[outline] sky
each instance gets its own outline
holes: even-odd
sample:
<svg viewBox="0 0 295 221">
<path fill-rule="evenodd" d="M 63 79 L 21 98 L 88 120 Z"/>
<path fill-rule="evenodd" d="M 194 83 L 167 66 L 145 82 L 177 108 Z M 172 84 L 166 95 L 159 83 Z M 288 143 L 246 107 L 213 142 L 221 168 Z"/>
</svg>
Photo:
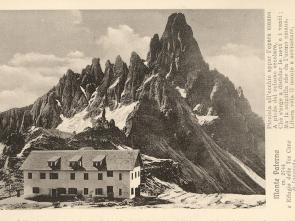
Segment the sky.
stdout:
<svg viewBox="0 0 295 221">
<path fill-rule="evenodd" d="M 102 68 L 108 58 L 112 63 L 118 54 L 129 64 L 130 55 L 132 51 L 136 51 L 142 58 L 146 58 L 150 39 L 154 33 L 162 35 L 169 15 L 174 12 L 184 12 L 187 22 L 191 26 L 204 58 L 209 64 L 211 69 L 215 68 L 233 81 L 236 87 L 241 86 L 245 95 L 249 100 L 253 110 L 263 117 L 264 113 L 264 15 L 262 10 L 72 10 L 56 10 L 50 11 L 29 10 L 25 11 L 0 11 L 0 112 L 15 107 L 21 107 L 33 103 L 37 98 L 45 93 L 57 83 L 59 79 L 69 68 L 80 73 L 85 66 L 91 63 L 92 57 L 100 57 Z"/>
</svg>

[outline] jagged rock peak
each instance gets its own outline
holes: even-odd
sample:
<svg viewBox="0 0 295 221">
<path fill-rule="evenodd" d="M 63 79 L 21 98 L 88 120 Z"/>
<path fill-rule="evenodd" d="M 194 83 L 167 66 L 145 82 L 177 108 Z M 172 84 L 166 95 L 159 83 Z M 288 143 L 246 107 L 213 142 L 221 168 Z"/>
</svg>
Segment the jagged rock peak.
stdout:
<svg viewBox="0 0 295 221">
<path fill-rule="evenodd" d="M 62 83 L 63 85 L 63 83 L 72 84 L 74 83 L 74 85 L 79 78 L 80 78 L 80 74 L 76 73 L 70 69 L 68 69 L 65 74 L 64 74 L 62 78 L 61 77 L 57 86 Z"/>
<path fill-rule="evenodd" d="M 240 85 L 237 89 L 238 94 L 240 98 L 244 98 L 243 90 L 241 86 Z"/>
<path fill-rule="evenodd" d="M 151 40 L 151 44 L 153 42 L 159 42 L 160 38 L 159 40 L 159 35 L 156 33 L 155 33 L 152 38 Z"/>
<path fill-rule="evenodd" d="M 93 58 L 92 61 L 92 68 L 91 72 L 95 75 L 97 82 L 98 83 L 100 83 L 103 77 L 103 72 L 101 68 L 100 61 L 100 59 L 98 58 Z"/>
<path fill-rule="evenodd" d="M 187 24 L 184 14 L 180 13 L 173 13 L 168 17 L 168 21 L 166 25 L 165 30 L 162 37 L 164 37 L 163 38 L 172 36 L 178 38 L 178 35 L 184 33 L 188 36 L 192 38 L 193 34 L 191 27 Z"/>
<path fill-rule="evenodd" d="M 123 61 L 120 55 L 119 54 L 116 58 L 114 66 L 114 78 L 117 78 L 121 76 L 125 73 L 127 74 L 128 70 L 126 63 Z"/>
<path fill-rule="evenodd" d="M 130 64 L 130 65 L 134 63 L 141 62 L 142 62 L 142 60 L 139 55 L 135 52 L 134 51 L 131 53 Z"/>
<path fill-rule="evenodd" d="M 75 73 L 70 69 L 67 70 L 65 75 L 68 76 L 74 75 Z"/>
<path fill-rule="evenodd" d="M 198 76 L 197 72 L 204 71 L 208 70 L 208 66 L 204 60 L 197 42 L 194 37 L 192 29 L 187 23 L 184 14 L 180 13 L 172 13 L 169 17 L 164 31 L 160 40 L 156 33 L 153 37 L 150 42 L 150 49 L 147 57 L 148 65 L 151 68 L 160 73 L 166 74 L 171 81 L 182 88 L 186 87 L 187 83 L 191 84 Z"/>
<path fill-rule="evenodd" d="M 150 46 L 150 50 L 147 56 L 148 65 L 151 67 L 153 63 L 157 60 L 158 56 L 158 54 L 160 51 L 162 46 L 160 41 L 159 36 L 158 34 L 154 34 L 154 35 L 151 40 L 150 43 L 149 48 Z"/>
<path fill-rule="evenodd" d="M 105 70 L 109 69 L 112 65 L 113 64 L 109 61 L 111 60 L 107 60 L 105 64 Z"/>
<path fill-rule="evenodd" d="M 144 79 L 146 74 L 148 73 L 148 69 L 143 62 L 143 61 L 140 57 L 135 51 L 131 53 L 129 70 L 127 80 L 125 84 L 124 90 L 124 94 L 122 95 L 122 99 L 125 104 L 136 101 L 138 99 L 139 95 L 139 89 Z"/>
<path fill-rule="evenodd" d="M 114 67 L 114 72 L 119 73 L 117 72 L 122 72 L 124 67 L 125 63 L 122 59 L 120 55 L 118 55 L 115 60 Z"/>
<path fill-rule="evenodd" d="M 107 60 L 105 66 L 104 78 L 103 79 L 99 89 L 102 93 L 103 96 L 106 92 L 113 79 L 113 64 L 109 61 L 111 60 Z"/>
<path fill-rule="evenodd" d="M 123 61 L 120 55 L 118 55 L 115 60 L 115 65 L 123 63 Z"/>
<path fill-rule="evenodd" d="M 100 58 L 93 58 L 92 61 L 92 65 L 100 65 Z"/>
</svg>

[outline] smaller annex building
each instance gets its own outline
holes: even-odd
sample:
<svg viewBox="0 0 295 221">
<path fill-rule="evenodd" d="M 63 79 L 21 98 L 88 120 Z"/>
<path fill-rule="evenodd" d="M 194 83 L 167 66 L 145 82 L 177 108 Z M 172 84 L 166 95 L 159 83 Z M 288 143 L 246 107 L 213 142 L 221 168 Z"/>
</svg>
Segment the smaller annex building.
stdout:
<svg viewBox="0 0 295 221">
<path fill-rule="evenodd" d="M 97 150 L 82 149 L 78 150 L 39 151 L 32 151 L 24 162 L 21 168 L 24 175 L 24 196 L 48 195 L 55 197 L 63 195 L 80 194 L 87 196 L 114 197 L 115 198 L 133 198 L 140 193 L 140 178 L 141 162 L 140 155 L 138 150 Z"/>
</svg>

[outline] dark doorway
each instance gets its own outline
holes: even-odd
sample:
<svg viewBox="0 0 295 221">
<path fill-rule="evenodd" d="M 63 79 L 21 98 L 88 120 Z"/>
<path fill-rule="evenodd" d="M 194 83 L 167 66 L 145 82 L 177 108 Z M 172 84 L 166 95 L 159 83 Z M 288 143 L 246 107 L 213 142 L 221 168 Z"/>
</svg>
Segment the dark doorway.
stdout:
<svg viewBox="0 0 295 221">
<path fill-rule="evenodd" d="M 52 197 L 55 198 L 57 197 L 57 190 L 56 189 L 52 189 Z"/>
<path fill-rule="evenodd" d="M 107 186 L 107 195 L 109 198 L 113 198 L 114 196 L 113 190 L 113 186 Z"/>
<path fill-rule="evenodd" d="M 136 187 L 138 188 L 135 188 L 135 195 L 136 197 L 140 196 L 140 187 Z"/>
</svg>

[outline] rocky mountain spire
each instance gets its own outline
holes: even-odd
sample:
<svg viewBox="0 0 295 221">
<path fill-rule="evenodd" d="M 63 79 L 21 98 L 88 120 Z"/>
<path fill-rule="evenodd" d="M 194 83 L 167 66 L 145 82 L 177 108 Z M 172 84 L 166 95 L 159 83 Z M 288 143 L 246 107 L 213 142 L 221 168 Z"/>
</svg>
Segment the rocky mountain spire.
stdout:
<svg viewBox="0 0 295 221">
<path fill-rule="evenodd" d="M 147 57 L 148 65 L 149 67 L 153 67 L 153 66 L 156 62 L 159 54 L 162 47 L 162 45 L 160 41 L 159 36 L 158 34 L 154 34 L 154 35 L 151 39 L 149 47 L 149 51 Z"/>
<path fill-rule="evenodd" d="M 204 61 L 200 50 L 197 42 L 193 36 L 193 32 L 191 28 L 187 23 L 184 14 L 180 13 L 174 13 L 169 16 L 165 29 L 161 38 L 156 34 L 152 37 L 150 44 L 150 49 L 148 55 L 148 63 L 150 67 L 155 67 L 159 68 L 161 73 L 169 74 L 169 79 L 179 86 L 183 88 L 188 81 L 191 80 L 192 76 L 193 75 L 197 76 L 197 70 L 208 69 L 208 65 Z"/>
<path fill-rule="evenodd" d="M 115 60 L 114 69 L 114 77 L 115 79 L 119 77 L 126 72 L 128 72 L 128 69 L 126 64 L 122 59 L 120 55 L 118 55 Z"/>
<path fill-rule="evenodd" d="M 111 60 L 107 60 L 105 66 L 104 76 L 100 85 L 97 89 L 99 94 L 101 97 L 105 95 L 107 91 L 107 90 L 111 83 L 113 79 L 114 74 L 113 71 L 113 64 L 109 61 Z"/>
<path fill-rule="evenodd" d="M 91 70 L 91 74 L 94 76 L 95 84 L 98 85 L 100 84 L 102 80 L 104 75 L 101 68 L 100 63 L 100 59 L 98 58 L 93 58 L 92 61 Z"/>
<path fill-rule="evenodd" d="M 130 61 L 129 71 L 127 79 L 122 97 L 122 98 L 126 104 L 127 103 L 135 101 L 138 99 L 139 94 L 137 90 L 141 85 L 145 77 L 148 72 L 148 68 L 144 65 L 143 61 L 140 57 L 136 52 L 132 52 L 131 56 Z"/>
<path fill-rule="evenodd" d="M 88 65 L 83 69 L 80 77 L 81 81 L 81 86 L 84 88 L 86 88 L 87 84 L 92 84 L 97 85 L 101 84 L 102 80 L 104 75 L 101 69 L 100 63 L 100 59 L 98 58 L 93 58 L 92 60 L 92 64 L 90 65 Z"/>
<path fill-rule="evenodd" d="M 115 63 L 113 69 L 114 75 L 114 79 L 112 84 L 108 89 L 108 97 L 109 101 L 113 101 L 114 106 L 115 105 L 121 102 L 121 96 L 124 89 L 125 83 L 127 79 L 128 71 L 127 65 L 126 64 L 122 59 L 120 55 L 119 54 L 116 58 Z"/>
</svg>

